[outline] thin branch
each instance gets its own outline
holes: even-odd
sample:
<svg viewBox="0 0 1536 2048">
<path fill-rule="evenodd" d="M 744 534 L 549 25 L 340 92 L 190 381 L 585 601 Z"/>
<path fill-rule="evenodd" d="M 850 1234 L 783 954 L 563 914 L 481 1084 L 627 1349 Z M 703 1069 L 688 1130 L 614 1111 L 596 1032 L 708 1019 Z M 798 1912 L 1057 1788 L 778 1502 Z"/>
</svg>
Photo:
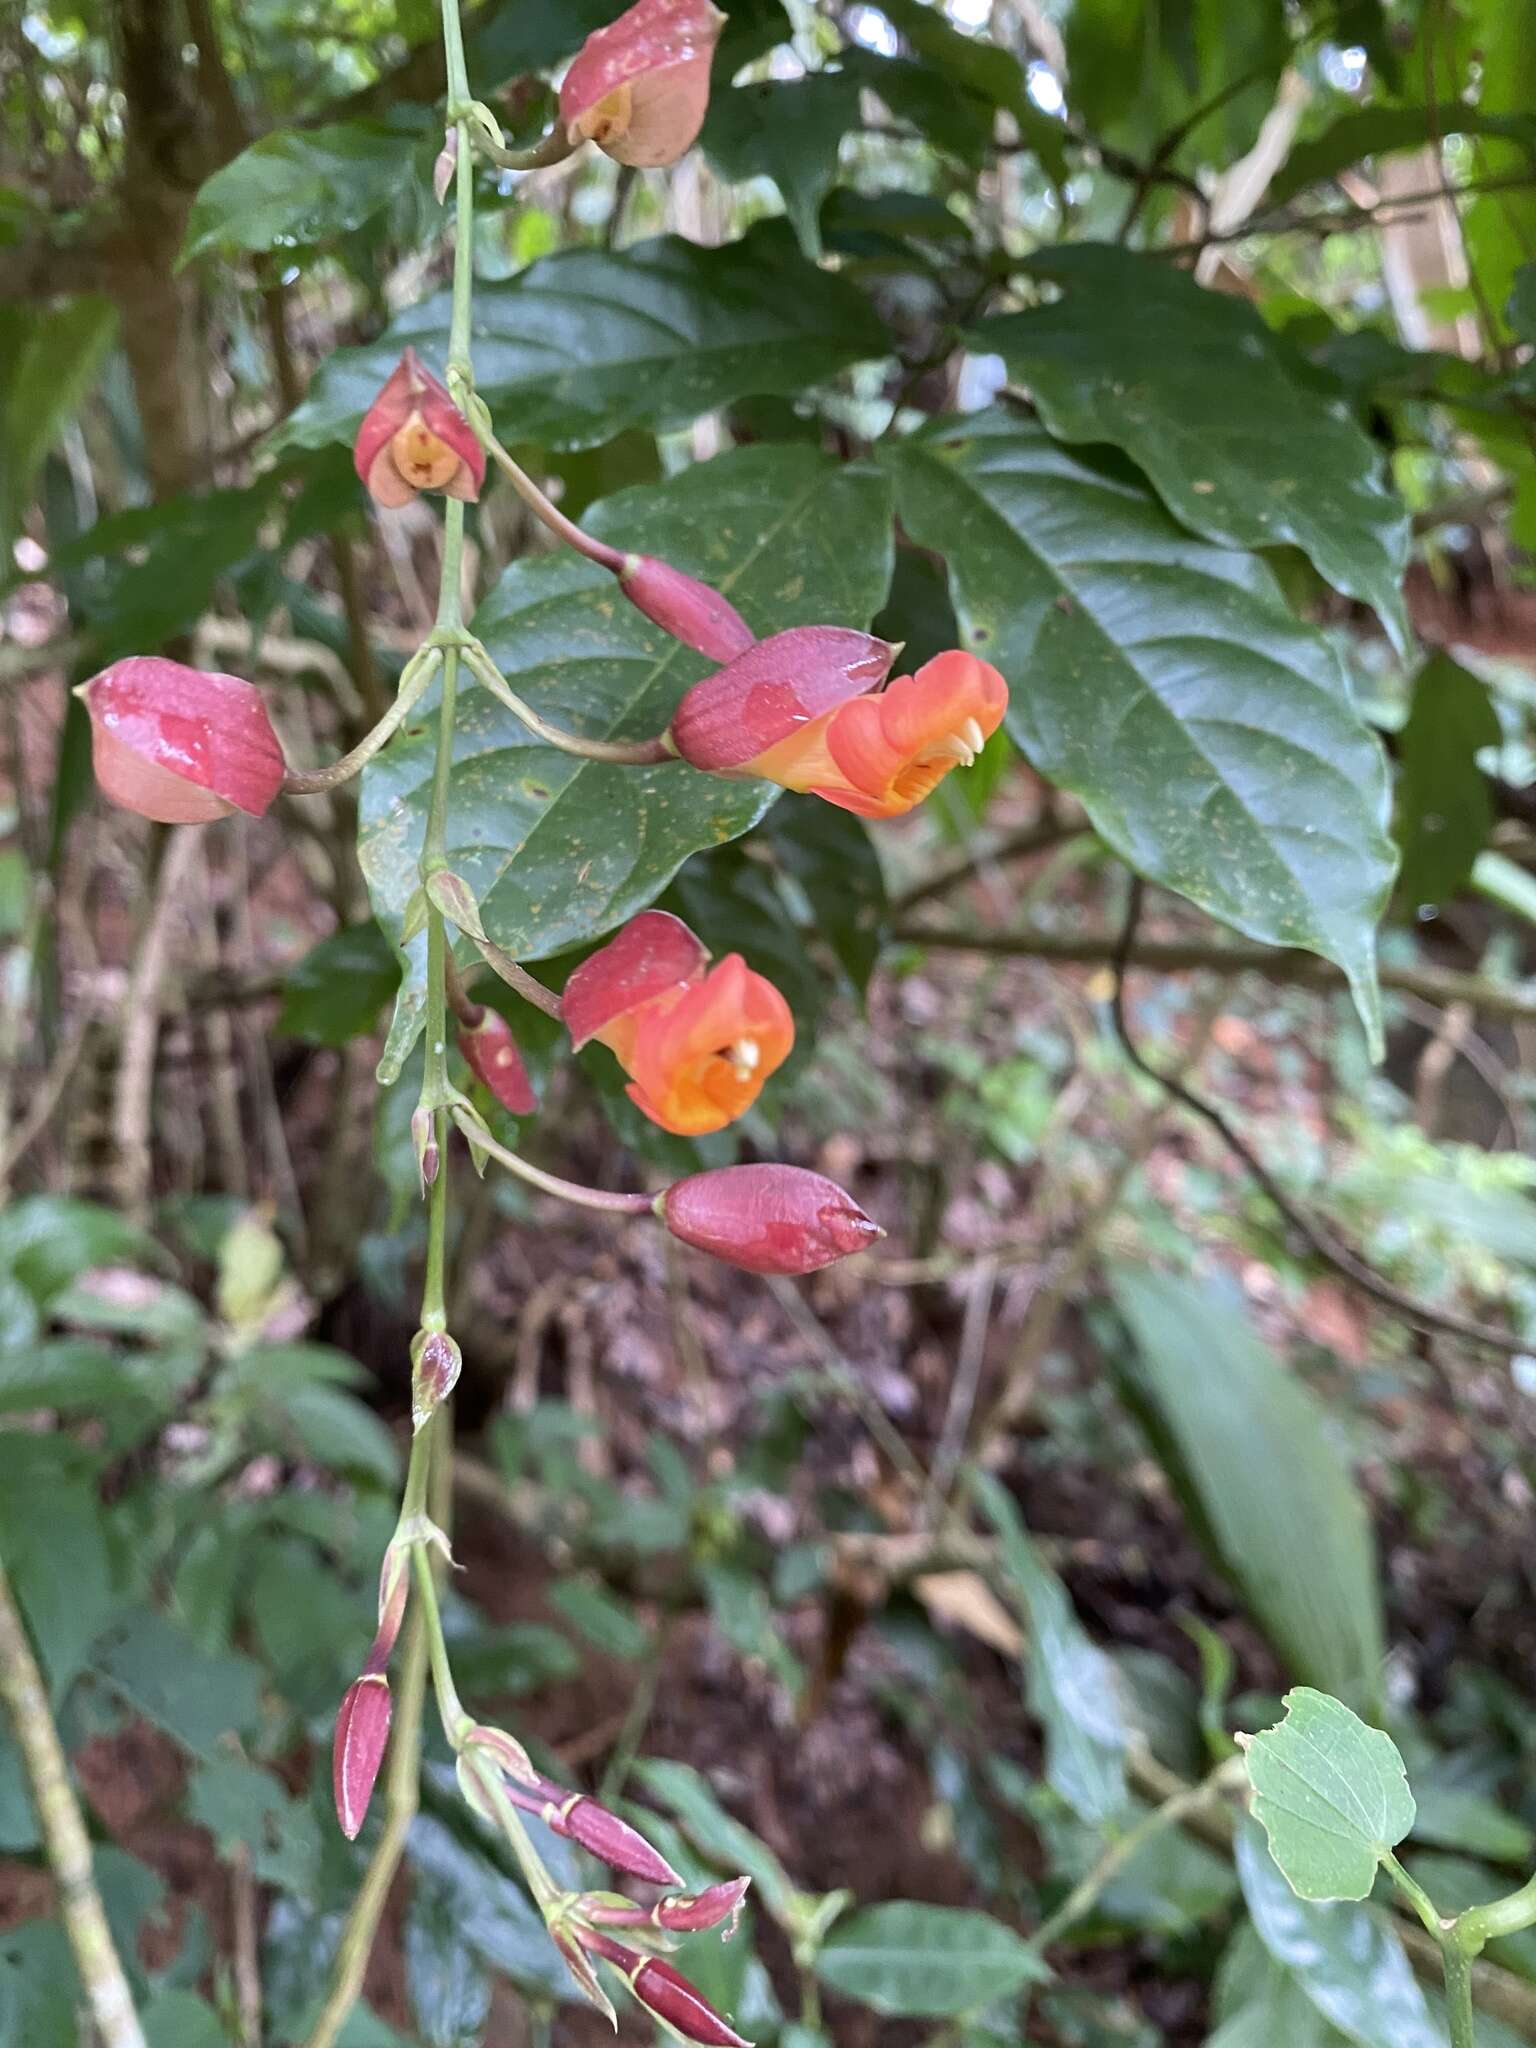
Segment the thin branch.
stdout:
<svg viewBox="0 0 1536 2048">
<path fill-rule="evenodd" d="M 1343 974 L 1330 963 L 1300 951 L 1257 944 L 1153 940 L 1136 937 L 1128 965 L 1158 972 L 1208 971 L 1232 975 L 1255 973 L 1276 984 L 1343 990 L 1347 985 Z M 944 950 L 1033 957 L 1064 964 L 1109 965 L 1115 959 L 1117 940 L 1109 933 L 1055 931 L 1028 924 L 997 932 L 961 928 L 930 928 L 917 921 L 899 920 L 891 934 L 896 941 Z M 1536 1022 L 1536 986 L 1498 982 L 1474 973 L 1441 968 L 1382 965 L 1378 978 L 1383 989 L 1404 991 L 1441 1007 L 1462 1001 L 1489 1015 L 1522 1022 Z"/>
<path fill-rule="evenodd" d="M 89 1837 L 68 1774 L 66 1757 L 49 1708 L 47 1692 L 4 1568 L 0 1560 L 0 1701 L 7 1711 L 34 1802 L 47 1860 L 57 1882 L 60 1910 L 95 2029 L 103 2048 L 145 2048 L 145 2039 L 94 1878 Z"/>
<path fill-rule="evenodd" d="M 113 1103 L 112 1124 L 120 1199 L 129 1216 L 142 1217 L 149 1202 L 152 1168 L 150 1138 L 152 1089 L 161 1007 L 161 986 L 168 964 L 171 924 L 183 905 L 185 886 L 200 848 L 200 827 L 183 825 L 170 830 L 153 882 L 150 902 L 123 999 L 123 1035 Z"/>
<path fill-rule="evenodd" d="M 1345 1281 L 1402 1320 L 1422 1330 L 1447 1334 L 1512 1356 L 1530 1350 L 1530 1340 L 1506 1330 L 1434 1308 L 1387 1281 L 1319 1221 L 1305 1213 L 1281 1187 L 1264 1162 L 1216 1106 L 1144 1057 L 1131 1032 L 1125 1008 L 1125 983 L 1131 966 L 1144 892 L 1142 878 L 1132 876 L 1126 919 L 1113 964 L 1115 977 L 1111 1008 L 1116 1032 L 1127 1058 L 1138 1071 L 1215 1130 L 1276 1210 L 1306 1244 L 1315 1257 Z"/>
</svg>

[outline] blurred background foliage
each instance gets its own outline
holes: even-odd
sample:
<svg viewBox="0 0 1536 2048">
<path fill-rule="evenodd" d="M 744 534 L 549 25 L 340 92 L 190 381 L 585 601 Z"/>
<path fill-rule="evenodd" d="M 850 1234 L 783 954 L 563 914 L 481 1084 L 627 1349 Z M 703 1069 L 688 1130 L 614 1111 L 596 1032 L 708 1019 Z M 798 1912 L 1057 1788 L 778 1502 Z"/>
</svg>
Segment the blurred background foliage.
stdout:
<svg viewBox="0 0 1536 2048">
<path fill-rule="evenodd" d="M 1449 1908 L 1510 1888 L 1536 1850 L 1532 1485 L 1536 1477 L 1535 981 L 1536 13 L 1529 0 L 739 0 L 720 45 L 702 145 L 671 172 L 634 175 L 591 153 L 531 176 L 480 179 L 476 369 L 504 437 L 573 512 L 709 575 L 728 565 L 756 630 L 822 616 L 996 659 L 1014 690 L 1009 728 L 915 820 L 872 829 L 805 798 L 674 821 L 642 872 L 602 775 L 556 790 L 524 744 L 475 844 L 498 872 L 497 935 L 556 984 L 602 931 L 655 897 L 784 987 L 800 1045 L 739 1135 L 686 1144 L 641 1122 L 600 1048 L 563 1062 L 548 1021 L 504 997 L 542 1097 L 518 1142 L 553 1169 L 616 1185 L 771 1151 L 833 1172 L 889 1230 L 883 1247 L 800 1288 L 754 1281 L 468 1175 L 452 1241 L 460 1387 L 453 1646 L 472 1703 L 511 1714 L 546 1767 L 634 1809 L 685 1877 L 751 1871 L 749 1923 L 684 1965 L 759 2043 L 1410 2048 L 1446 2039 L 1415 1928 L 1370 1905 L 1299 1909 L 1235 1825 L 1225 1761 L 1295 1680 L 1333 1692 L 1394 1732 L 1419 1799 L 1405 1862 Z M 329 1811 L 329 1723 L 362 1652 L 399 1480 L 417 1258 L 410 980 L 375 1091 L 400 961 L 387 820 L 418 771 L 409 741 L 362 788 L 199 833 L 148 828 L 94 800 L 77 682 L 120 654 L 158 649 L 259 680 L 295 759 L 341 751 L 370 723 L 432 615 L 436 530 L 424 507 L 374 518 L 350 470 L 351 428 L 405 338 L 441 363 L 447 271 L 430 183 L 444 77 L 430 0 L 24 0 L 0 32 L 0 1539 L 93 1831 L 96 1878 L 155 2048 L 311 2040 L 340 1930 L 382 1820 L 346 1846 Z M 596 2040 L 526 1899 L 432 1747 L 349 2048 Z M 471 519 L 480 630 L 531 698 L 599 708 L 643 629 L 548 679 L 547 618 L 590 629 L 605 599 L 496 488 Z M 87 2037 L 18 1756 L 0 1745 L 0 2043 L 61 2048 Z M 484 0 L 467 10 L 471 79 L 518 142 L 543 130 L 555 74 L 613 0 Z M 1481 2040 L 1536 2040 L 1536 1940 L 1498 1942 L 1479 1986 Z"/>
</svg>

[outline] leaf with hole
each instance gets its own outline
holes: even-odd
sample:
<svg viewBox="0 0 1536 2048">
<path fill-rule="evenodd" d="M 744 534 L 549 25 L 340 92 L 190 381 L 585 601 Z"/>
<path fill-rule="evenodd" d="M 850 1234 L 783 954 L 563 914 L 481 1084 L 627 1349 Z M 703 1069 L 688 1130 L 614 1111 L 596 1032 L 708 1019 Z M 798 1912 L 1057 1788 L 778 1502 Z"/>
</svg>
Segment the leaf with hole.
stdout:
<svg viewBox="0 0 1536 2048">
<path fill-rule="evenodd" d="M 1319 1901 L 1364 1899 L 1371 1893 L 1381 1859 L 1401 1841 L 1414 1825 L 1415 1805 L 1400 1752 L 1386 1733 L 1368 1726 L 1336 1698 L 1303 1686 L 1285 1695 L 1285 1718 L 1274 1727 L 1242 1739 L 1253 1796 L 1252 1811 L 1265 1830 L 1273 1858 L 1299 1897 Z"/>
</svg>

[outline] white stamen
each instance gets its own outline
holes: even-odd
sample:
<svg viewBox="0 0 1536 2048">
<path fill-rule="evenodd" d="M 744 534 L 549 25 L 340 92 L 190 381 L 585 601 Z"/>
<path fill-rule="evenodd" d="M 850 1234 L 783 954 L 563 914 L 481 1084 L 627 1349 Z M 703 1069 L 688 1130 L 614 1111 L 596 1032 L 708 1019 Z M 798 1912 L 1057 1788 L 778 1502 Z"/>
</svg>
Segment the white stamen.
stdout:
<svg viewBox="0 0 1536 2048">
<path fill-rule="evenodd" d="M 754 1039 L 744 1038 L 734 1042 L 727 1050 L 726 1057 L 738 1081 L 744 1083 L 750 1080 L 760 1062 L 762 1049 Z"/>
</svg>

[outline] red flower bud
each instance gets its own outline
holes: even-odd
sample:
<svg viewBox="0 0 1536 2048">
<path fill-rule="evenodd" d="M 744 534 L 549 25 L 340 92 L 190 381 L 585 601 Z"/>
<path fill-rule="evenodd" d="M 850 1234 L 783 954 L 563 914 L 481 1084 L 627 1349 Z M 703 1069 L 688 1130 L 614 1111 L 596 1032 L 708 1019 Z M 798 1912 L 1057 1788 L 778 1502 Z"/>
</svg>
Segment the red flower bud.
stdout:
<svg viewBox="0 0 1536 2048">
<path fill-rule="evenodd" d="M 702 2044 L 702 2048 L 747 2048 L 751 2047 L 704 1998 L 698 1990 L 665 1960 L 655 1956 L 642 1959 L 629 1975 L 630 1988 L 638 2001 L 687 2041 Z"/>
<path fill-rule="evenodd" d="M 729 1917 L 732 1923 L 725 1938 L 732 1933 L 751 1879 L 744 1877 L 718 1883 L 697 1895 L 672 1895 L 647 1908 L 614 1896 L 587 1894 L 581 1902 L 582 1917 L 592 1925 L 629 1927 L 654 1926 L 673 1932 L 688 1933 L 711 1929 Z"/>
<path fill-rule="evenodd" d="M 460 1027 L 457 1040 L 459 1049 L 472 1071 L 502 1106 L 517 1116 L 534 1113 L 538 1105 L 510 1025 L 496 1010 L 486 1007 L 476 1025 Z"/>
<path fill-rule="evenodd" d="M 835 707 L 882 684 L 900 648 L 864 633 L 830 626 L 794 628 L 759 641 L 684 694 L 671 723 L 670 738 L 677 755 L 697 768 L 720 774 L 753 775 L 755 759 Z"/>
<path fill-rule="evenodd" d="M 620 587 L 637 609 L 674 638 L 716 662 L 727 663 L 754 645 L 754 635 L 728 601 L 712 588 L 655 557 L 627 555 L 620 573 Z"/>
<path fill-rule="evenodd" d="M 340 1826 L 348 1839 L 354 1839 L 361 1829 L 387 1745 L 391 1715 L 391 1702 L 388 1681 L 382 1674 L 366 1674 L 353 1683 L 345 1695 L 337 1719 L 333 1751 L 333 1790 Z"/>
<path fill-rule="evenodd" d="M 559 90 L 560 119 L 572 144 L 589 139 L 616 161 L 641 167 L 658 167 L 678 160 L 694 142 L 707 110 L 713 49 L 726 19 L 708 0 L 639 0 L 611 23 L 590 35 L 573 61 Z"/>
<path fill-rule="evenodd" d="M 561 1014 L 577 1050 L 619 1020 L 657 997 L 701 979 L 709 958 L 707 950 L 680 918 L 653 909 L 631 919 L 612 940 L 578 966 L 567 981 L 561 1001 Z"/>
<path fill-rule="evenodd" d="M 445 1332 L 419 1332 L 412 1345 L 412 1413 L 414 1430 L 420 1430 L 456 1386 L 462 1367 L 462 1354 L 456 1342 Z"/>
<path fill-rule="evenodd" d="M 217 672 L 203 672 L 160 657 L 134 656 L 115 663 L 77 689 L 90 717 L 94 772 L 106 797 L 134 813 L 165 823 L 204 823 L 239 810 L 258 817 L 267 810 L 280 789 L 287 768 L 260 691 L 245 679 Z"/>
<path fill-rule="evenodd" d="M 554 1832 L 578 1843 L 615 1869 L 659 1886 L 677 1886 L 682 1880 L 661 1855 L 634 1828 L 584 1794 L 570 1793 L 549 1779 L 535 1778 L 531 1784 L 509 1779 L 506 1788 L 509 1796 L 519 1808 L 538 1814 Z"/>
<path fill-rule="evenodd" d="M 486 452 L 446 389 L 408 347 L 363 418 L 354 446 L 355 470 L 374 500 L 385 507 L 401 507 L 423 490 L 440 490 L 462 500 L 476 500 L 484 480 Z"/>
<path fill-rule="evenodd" d="M 735 1166 L 701 1172 L 674 1184 L 658 1200 L 657 1211 L 671 1232 L 685 1242 L 742 1269 L 766 1274 L 805 1275 L 870 1246 L 885 1234 L 840 1187 L 813 1171 L 787 1165 L 766 1163 Z"/>
</svg>

